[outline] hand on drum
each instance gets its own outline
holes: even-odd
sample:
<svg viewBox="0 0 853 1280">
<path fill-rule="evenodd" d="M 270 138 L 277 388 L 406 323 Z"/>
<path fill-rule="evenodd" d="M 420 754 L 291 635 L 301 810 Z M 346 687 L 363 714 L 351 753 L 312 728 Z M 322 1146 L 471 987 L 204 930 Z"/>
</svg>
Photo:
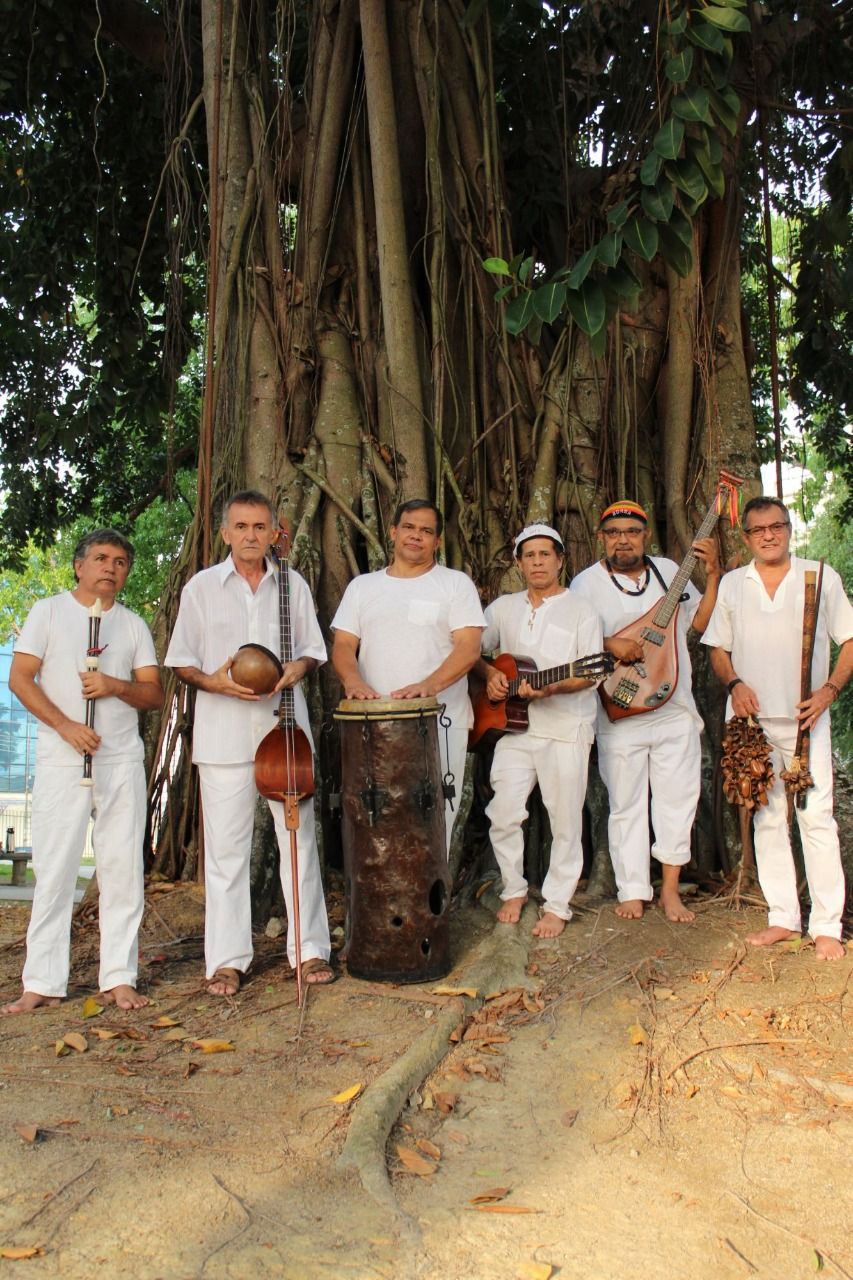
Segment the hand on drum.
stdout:
<svg viewBox="0 0 853 1280">
<path fill-rule="evenodd" d="M 227 660 L 224 664 L 207 678 L 207 691 L 245 700 L 257 701 L 261 699 L 247 686 L 240 685 L 230 677 L 230 670 L 236 655 Z"/>
<path fill-rule="evenodd" d="M 416 684 L 409 685 L 397 690 L 391 691 L 390 697 L 394 699 L 415 699 L 435 697 L 438 691 L 435 686 L 427 682 Z"/>
<path fill-rule="evenodd" d="M 370 686 L 359 679 L 346 684 L 345 689 L 345 694 L 347 699 L 356 700 L 364 700 L 379 699 L 381 695 Z"/>
</svg>

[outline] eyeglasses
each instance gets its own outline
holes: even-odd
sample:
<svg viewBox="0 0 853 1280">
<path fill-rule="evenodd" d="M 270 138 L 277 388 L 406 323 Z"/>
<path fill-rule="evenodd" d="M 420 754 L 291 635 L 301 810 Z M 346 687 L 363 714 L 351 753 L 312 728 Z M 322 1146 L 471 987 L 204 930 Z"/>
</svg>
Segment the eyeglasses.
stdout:
<svg viewBox="0 0 853 1280">
<path fill-rule="evenodd" d="M 743 534 L 748 537 L 768 533 L 775 537 L 781 536 L 785 529 L 789 527 L 789 522 L 776 522 L 765 525 L 752 526 L 748 529 L 744 528 L 742 530 Z"/>
<path fill-rule="evenodd" d="M 645 532 L 645 528 L 634 527 L 623 529 L 605 529 L 601 530 L 602 534 L 605 538 L 618 538 L 624 536 L 634 538 L 642 536 Z"/>
</svg>

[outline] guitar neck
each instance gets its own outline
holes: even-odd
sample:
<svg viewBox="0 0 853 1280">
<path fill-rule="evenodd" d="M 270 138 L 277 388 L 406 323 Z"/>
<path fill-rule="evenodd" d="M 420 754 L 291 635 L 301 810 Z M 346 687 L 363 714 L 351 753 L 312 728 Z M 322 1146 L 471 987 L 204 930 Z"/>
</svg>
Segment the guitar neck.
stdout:
<svg viewBox="0 0 853 1280">
<path fill-rule="evenodd" d="M 552 683 L 558 683 L 564 680 L 574 678 L 575 662 L 565 664 L 540 671 L 535 671 L 520 675 L 509 682 L 507 697 L 517 697 L 521 681 L 525 679 L 531 687 L 538 690 Z"/>
<path fill-rule="evenodd" d="M 293 644 L 288 560 L 281 556 L 278 561 L 280 654 L 283 667 L 293 660 Z M 293 688 L 281 689 L 278 713 L 279 725 L 283 728 L 292 727 L 295 723 L 295 693 Z"/>
<path fill-rule="evenodd" d="M 671 584 L 659 605 L 653 619 L 655 625 L 662 628 L 667 626 L 672 617 L 695 567 L 698 558 L 692 546 L 685 556 Z M 697 541 L 706 538 L 714 531 L 719 519 L 716 498 L 707 513 L 695 537 Z"/>
</svg>

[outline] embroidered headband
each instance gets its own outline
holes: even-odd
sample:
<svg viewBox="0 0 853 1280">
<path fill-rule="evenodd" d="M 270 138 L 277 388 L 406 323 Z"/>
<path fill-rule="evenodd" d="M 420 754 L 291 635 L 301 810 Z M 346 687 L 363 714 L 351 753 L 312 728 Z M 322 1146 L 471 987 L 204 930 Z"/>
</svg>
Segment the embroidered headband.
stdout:
<svg viewBox="0 0 853 1280">
<path fill-rule="evenodd" d="M 640 505 L 627 499 L 623 499 L 610 504 L 602 513 L 600 519 L 600 526 L 612 518 L 634 518 L 648 525 L 648 518 L 646 513 Z"/>
<path fill-rule="evenodd" d="M 521 545 L 526 541 L 535 537 L 546 537 L 556 543 L 560 551 L 564 552 L 564 545 L 562 539 L 555 529 L 544 524 L 539 523 L 525 527 L 516 538 L 514 544 L 514 554 L 517 558 Z"/>
</svg>

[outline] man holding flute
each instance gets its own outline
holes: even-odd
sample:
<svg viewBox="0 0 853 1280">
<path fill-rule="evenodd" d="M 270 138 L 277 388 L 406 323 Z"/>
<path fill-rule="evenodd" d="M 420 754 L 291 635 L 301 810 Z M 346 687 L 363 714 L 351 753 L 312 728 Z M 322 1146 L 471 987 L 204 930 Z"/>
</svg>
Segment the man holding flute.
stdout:
<svg viewBox="0 0 853 1280">
<path fill-rule="evenodd" d="M 775 497 L 763 496 L 749 500 L 742 513 L 742 530 L 754 559 L 748 566 L 729 572 L 722 580 L 716 606 L 702 639 L 711 649 L 712 668 L 729 693 L 727 715 L 758 718 L 771 746 L 775 783 L 768 791 L 768 804 L 757 809 L 753 819 L 758 880 L 768 905 L 768 927 L 746 936 L 752 946 L 766 946 L 800 936 L 801 923 L 796 869 L 790 843 L 788 807 L 782 771 L 790 767 L 797 748 L 798 727 L 811 734 L 809 771 L 815 785 L 805 792 L 805 806 L 796 808 L 811 902 L 808 930 L 818 959 L 833 960 L 844 957 L 841 920 L 845 894 L 838 833 L 833 814 L 832 757 L 828 709 L 853 673 L 853 610 L 837 572 L 825 565 L 814 634 L 812 660 L 806 683 L 812 692 L 801 698 L 804 610 L 807 571 L 817 575 L 818 564 L 790 554 L 791 526 L 787 507 Z M 837 662 L 830 671 L 830 639 L 840 646 Z"/>
<path fill-rule="evenodd" d="M 146 815 L 146 788 L 138 712 L 159 708 L 163 692 L 152 639 L 145 621 L 116 601 L 133 564 L 133 546 L 121 533 L 100 528 L 83 537 L 74 551 L 75 589 L 35 602 L 16 643 L 9 679 L 10 690 L 39 721 L 32 813 L 33 865 L 37 881 L 27 941 L 22 997 L 1 1009 L 8 1015 L 57 1004 L 66 995 L 70 958 L 70 930 L 74 891 L 89 820 L 94 815 L 93 841 L 99 888 L 100 957 L 99 984 L 101 997 L 128 1011 L 148 1003 L 136 990 L 139 927 L 144 907 L 143 849 Z M 100 615 L 99 638 L 93 643 L 92 619 Z M 87 704 L 94 705 L 96 715 L 87 714 Z"/>
</svg>

